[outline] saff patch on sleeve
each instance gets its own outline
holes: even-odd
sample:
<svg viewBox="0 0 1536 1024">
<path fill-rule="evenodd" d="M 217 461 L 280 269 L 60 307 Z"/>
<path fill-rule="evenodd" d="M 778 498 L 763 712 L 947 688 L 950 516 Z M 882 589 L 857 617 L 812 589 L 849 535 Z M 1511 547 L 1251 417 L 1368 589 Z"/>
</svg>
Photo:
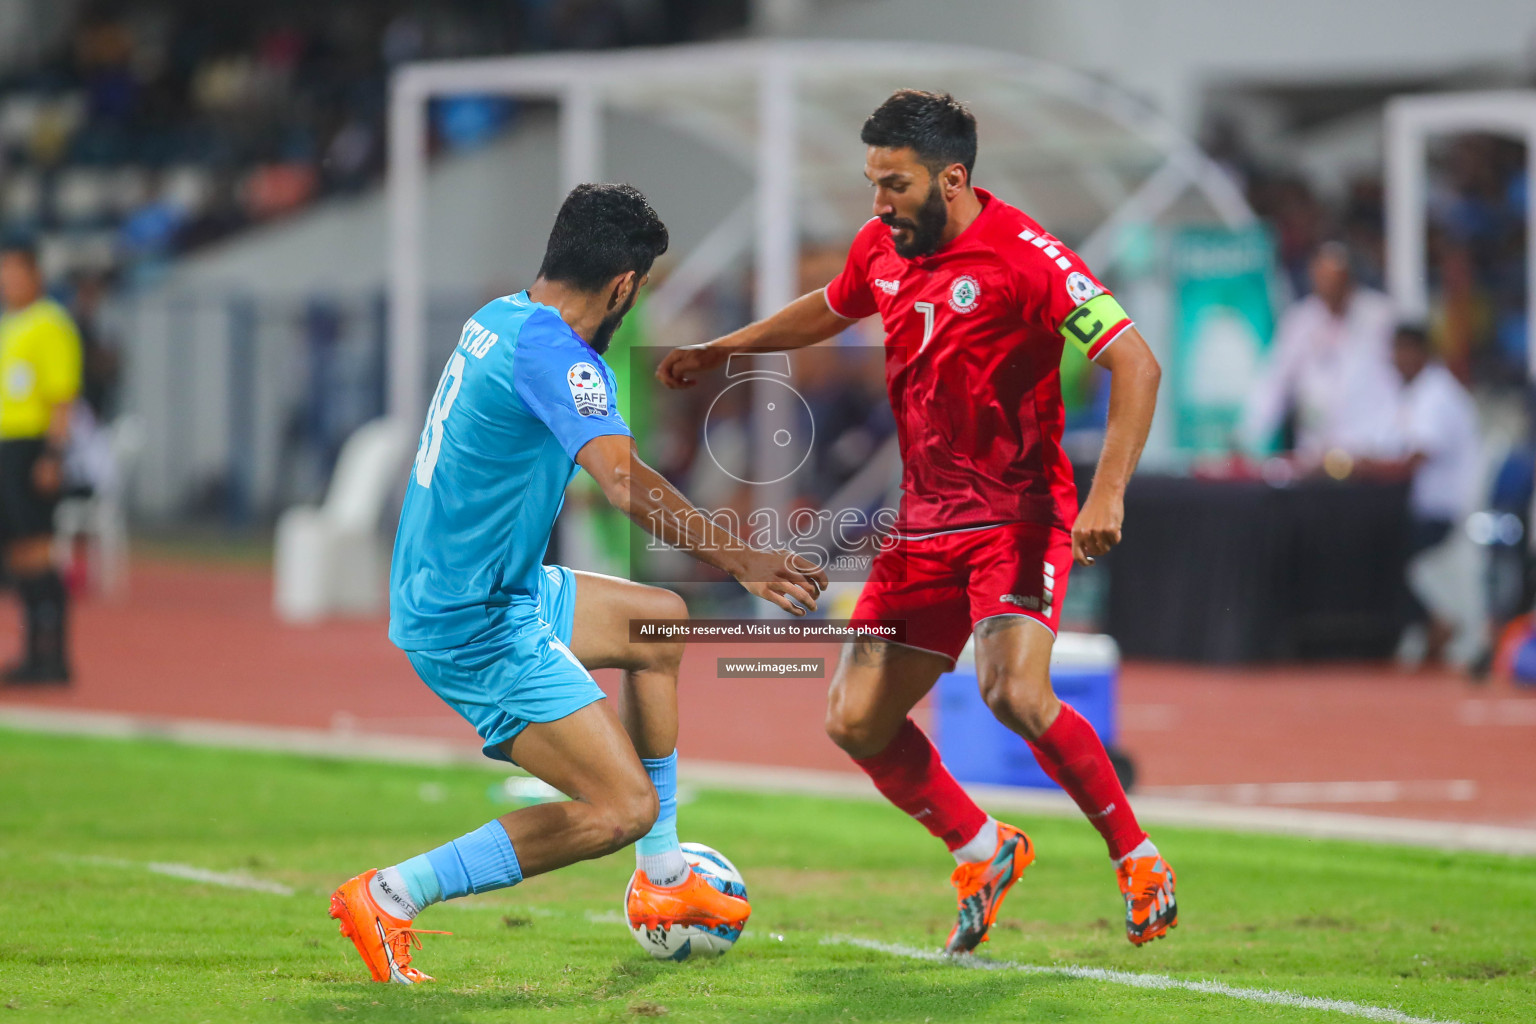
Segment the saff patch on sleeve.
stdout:
<svg viewBox="0 0 1536 1024">
<path fill-rule="evenodd" d="M 568 382 L 575 407 L 581 416 L 607 416 L 609 412 L 609 402 L 605 379 L 597 367 L 587 362 L 578 362 L 571 367 L 568 373 Z"/>
<path fill-rule="evenodd" d="M 1104 289 L 1096 284 L 1091 278 L 1080 272 L 1071 272 L 1066 279 L 1066 289 L 1074 304 L 1079 306 L 1104 293 Z"/>
</svg>

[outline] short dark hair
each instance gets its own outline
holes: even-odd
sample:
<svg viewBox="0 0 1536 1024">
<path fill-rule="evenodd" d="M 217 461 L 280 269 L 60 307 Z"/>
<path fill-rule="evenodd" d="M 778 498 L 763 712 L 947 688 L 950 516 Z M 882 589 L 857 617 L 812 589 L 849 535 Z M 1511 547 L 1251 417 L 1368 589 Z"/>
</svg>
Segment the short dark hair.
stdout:
<svg viewBox="0 0 1536 1024">
<path fill-rule="evenodd" d="M 1349 269 L 1354 265 L 1351 251 L 1347 243 L 1337 238 L 1329 238 L 1321 242 L 1312 253 L 1312 260 L 1323 258 L 1334 259 L 1342 263 Z"/>
<path fill-rule="evenodd" d="M 1428 351 L 1431 347 L 1428 330 L 1425 325 L 1415 322 L 1400 323 L 1395 327 L 1394 341 L 1406 341 L 1423 350 Z"/>
<path fill-rule="evenodd" d="M 632 271 L 643 276 L 668 248 L 668 230 L 640 191 L 627 184 L 585 184 L 577 185 L 564 200 L 551 231 L 539 273 L 540 278 L 566 283 L 585 291 L 596 291 L 616 276 Z"/>
<path fill-rule="evenodd" d="M 35 243 L 29 239 L 23 238 L 13 238 L 0 241 L 0 256 L 15 256 L 23 259 L 34 268 L 39 267 L 40 261 L 37 247 Z"/>
<path fill-rule="evenodd" d="M 860 137 L 863 144 L 883 148 L 911 148 L 932 174 L 954 163 L 964 165 L 969 180 L 973 170 L 977 151 L 976 121 L 971 111 L 951 94 L 904 89 L 894 93 L 875 110 L 864 123 Z"/>
</svg>

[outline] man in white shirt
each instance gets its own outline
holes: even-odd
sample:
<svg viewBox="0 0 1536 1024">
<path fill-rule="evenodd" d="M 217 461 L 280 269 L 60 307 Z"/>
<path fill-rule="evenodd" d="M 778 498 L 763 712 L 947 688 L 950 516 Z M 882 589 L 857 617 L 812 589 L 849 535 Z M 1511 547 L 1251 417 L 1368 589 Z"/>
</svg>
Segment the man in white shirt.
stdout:
<svg viewBox="0 0 1536 1024">
<path fill-rule="evenodd" d="M 1250 400 L 1241 429 L 1241 440 L 1248 451 L 1265 452 L 1288 414 L 1294 412 L 1296 455 L 1305 462 L 1320 462 L 1329 452 L 1338 451 L 1356 458 L 1391 455 L 1392 435 L 1390 414 L 1399 386 L 1389 353 L 1395 314 L 1389 299 L 1383 293 L 1355 284 L 1343 245 L 1328 242 L 1319 249 L 1310 266 L 1313 293 L 1293 304 L 1280 318 L 1268 367 Z"/>
<path fill-rule="evenodd" d="M 1475 508 L 1480 474 L 1481 445 L 1476 406 L 1465 388 L 1443 364 L 1432 359 L 1429 342 L 1422 328 L 1404 326 L 1397 329 L 1393 346 L 1393 361 L 1404 383 L 1396 412 L 1405 466 L 1412 474 L 1410 504 L 1419 538 L 1433 543 L 1432 534 L 1441 538 Z"/>
<path fill-rule="evenodd" d="M 1456 633 L 1482 630 L 1478 558 L 1469 544 L 1456 545 L 1458 527 L 1476 506 L 1481 478 L 1481 442 L 1476 405 L 1464 387 L 1443 364 L 1435 360 L 1425 331 L 1417 326 L 1398 326 L 1393 339 L 1392 361 L 1403 383 L 1392 421 L 1400 440 L 1396 458 L 1363 460 L 1355 465 L 1360 472 L 1381 478 L 1410 479 L 1411 559 L 1408 569 L 1409 626 L 1427 625 L 1427 657 L 1434 661 Z"/>
</svg>

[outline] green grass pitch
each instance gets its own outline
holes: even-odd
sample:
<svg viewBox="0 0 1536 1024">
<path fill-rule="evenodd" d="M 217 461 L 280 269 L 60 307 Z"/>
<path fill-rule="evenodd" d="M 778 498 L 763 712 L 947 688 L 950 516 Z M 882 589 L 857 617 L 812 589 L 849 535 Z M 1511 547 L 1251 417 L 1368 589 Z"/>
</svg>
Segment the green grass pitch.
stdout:
<svg viewBox="0 0 1536 1024">
<path fill-rule="evenodd" d="M 328 891 L 356 871 L 397 861 L 459 835 L 504 811 L 487 797 L 498 777 L 474 768 L 431 769 L 182 747 L 163 743 L 76 739 L 0 731 L 0 1024 L 11 1021 L 625 1021 L 660 1016 L 683 1021 L 1279 1021 L 1345 1021 L 1361 1018 L 1315 1007 L 1246 1002 L 1216 993 L 1139 988 L 1091 977 L 965 968 L 823 941 L 841 935 L 933 950 L 944 940 L 952 913 L 947 854 L 898 811 L 874 802 L 704 791 L 681 808 L 682 836 L 721 848 L 743 869 L 755 907 L 745 938 L 722 960 L 678 965 L 653 962 L 633 943 L 617 912 L 632 860 L 630 851 L 426 912 L 419 925 L 455 933 L 428 937 L 415 962 L 441 980 L 415 988 L 374 984 L 326 914 Z M 1085 966 L 1353 1002 L 1379 1020 L 1536 1021 L 1536 864 L 1529 860 L 1167 828 L 1155 836 L 1180 875 L 1181 928 L 1138 951 L 1124 941 L 1119 896 L 1099 837 L 1079 819 L 1026 820 L 1040 857 L 1006 904 L 984 957 L 1019 964 Z M 279 883 L 274 892 L 230 888 L 149 869 L 167 863 Z"/>
</svg>

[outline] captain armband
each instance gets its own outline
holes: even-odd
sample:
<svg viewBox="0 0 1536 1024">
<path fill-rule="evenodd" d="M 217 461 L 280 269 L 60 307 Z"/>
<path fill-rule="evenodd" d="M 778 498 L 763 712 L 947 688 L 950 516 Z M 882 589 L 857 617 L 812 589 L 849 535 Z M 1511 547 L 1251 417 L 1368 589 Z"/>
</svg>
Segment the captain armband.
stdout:
<svg viewBox="0 0 1536 1024">
<path fill-rule="evenodd" d="M 1133 323 L 1113 295 L 1104 293 L 1093 297 L 1075 309 L 1063 319 L 1059 331 L 1064 340 L 1074 345 L 1091 360 L 1096 359 L 1109 344 Z"/>
</svg>

